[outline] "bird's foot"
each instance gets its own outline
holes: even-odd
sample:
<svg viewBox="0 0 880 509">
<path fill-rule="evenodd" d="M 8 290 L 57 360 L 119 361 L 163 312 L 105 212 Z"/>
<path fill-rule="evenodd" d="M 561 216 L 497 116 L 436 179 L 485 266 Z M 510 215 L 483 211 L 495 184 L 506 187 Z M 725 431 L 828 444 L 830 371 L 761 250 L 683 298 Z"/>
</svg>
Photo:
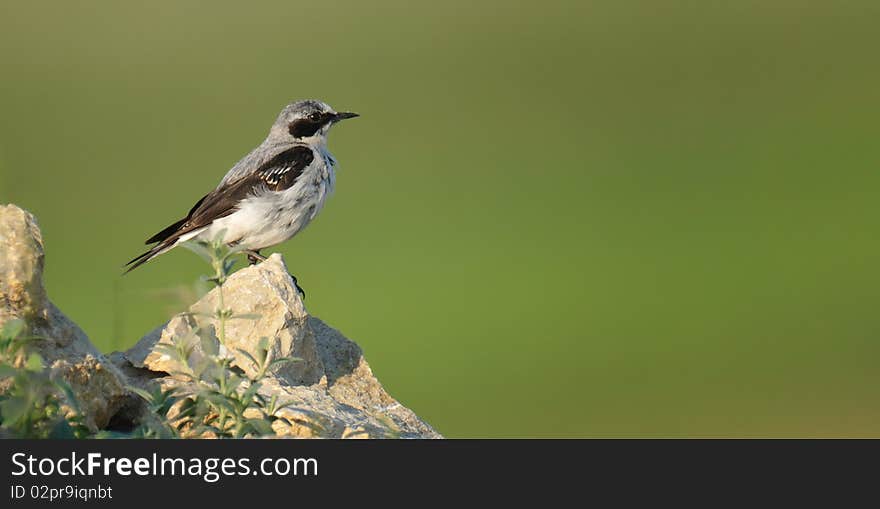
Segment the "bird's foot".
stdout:
<svg viewBox="0 0 880 509">
<path fill-rule="evenodd" d="M 247 255 L 247 258 L 250 265 L 254 265 L 259 262 L 265 261 L 267 258 L 260 254 L 259 250 L 246 250 L 242 251 Z"/>
</svg>

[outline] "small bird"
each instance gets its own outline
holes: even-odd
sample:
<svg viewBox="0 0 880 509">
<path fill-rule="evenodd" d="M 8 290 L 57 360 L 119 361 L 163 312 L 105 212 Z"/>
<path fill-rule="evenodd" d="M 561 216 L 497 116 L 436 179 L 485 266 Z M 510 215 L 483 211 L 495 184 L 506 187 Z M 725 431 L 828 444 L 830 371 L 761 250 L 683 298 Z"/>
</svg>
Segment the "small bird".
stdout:
<svg viewBox="0 0 880 509">
<path fill-rule="evenodd" d="M 156 243 L 152 248 L 127 263 L 127 273 L 187 240 L 213 241 L 223 231 L 223 243 L 240 248 L 246 253 L 251 265 L 266 259 L 259 250 L 279 244 L 293 237 L 313 220 L 334 188 L 336 161 L 327 149 L 327 135 L 332 126 L 342 120 L 360 116 L 351 112 L 337 112 L 326 103 L 316 100 L 303 100 L 288 105 L 280 113 L 263 142 L 232 167 L 215 189 L 197 201 L 186 216 L 146 240 L 146 244 Z"/>
</svg>

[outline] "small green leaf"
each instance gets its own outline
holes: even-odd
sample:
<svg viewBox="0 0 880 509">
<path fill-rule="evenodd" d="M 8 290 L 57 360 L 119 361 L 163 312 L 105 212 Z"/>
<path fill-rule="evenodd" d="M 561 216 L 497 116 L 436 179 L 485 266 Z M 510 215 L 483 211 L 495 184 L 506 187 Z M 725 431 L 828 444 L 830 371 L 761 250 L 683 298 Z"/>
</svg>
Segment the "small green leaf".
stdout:
<svg viewBox="0 0 880 509">
<path fill-rule="evenodd" d="M 275 409 L 276 413 L 279 409 L 285 408 L 293 405 L 297 402 L 294 400 L 287 400 L 280 403 L 276 403 L 275 405 Z"/>
<path fill-rule="evenodd" d="M 173 357 L 177 357 L 178 353 L 177 349 L 172 344 L 159 343 L 154 347 L 154 351 L 156 351 L 165 355 L 168 355 Z"/>
<path fill-rule="evenodd" d="M 159 344 L 155 346 L 154 351 L 167 356 L 172 359 L 182 364 L 186 363 L 186 359 L 181 356 L 181 352 L 174 346 L 166 344 Z"/>
<path fill-rule="evenodd" d="M 249 404 L 253 399 L 257 392 L 260 388 L 261 384 L 255 382 L 241 395 L 241 400 Z"/>
<path fill-rule="evenodd" d="M 236 262 L 236 261 L 237 260 L 229 258 L 231 259 L 226 259 L 223 264 L 223 270 L 226 274 L 230 273 Z"/>
<path fill-rule="evenodd" d="M 266 367 L 267 370 L 272 368 L 277 365 L 294 362 L 300 362 L 304 360 L 302 358 L 294 357 L 284 357 L 275 359 L 269 363 Z"/>
<path fill-rule="evenodd" d="M 72 388 L 68 383 L 63 380 L 55 380 L 54 384 L 64 395 L 66 399 L 67 404 L 77 413 L 81 413 L 80 409 L 79 402 Z"/>
<path fill-rule="evenodd" d="M 0 401 L 0 414 L 4 423 L 18 422 L 23 417 L 24 417 L 28 409 L 28 403 L 26 399 L 21 397 L 14 397 Z"/>
<path fill-rule="evenodd" d="M 196 412 L 196 402 L 192 399 L 186 398 L 179 408 L 179 411 L 176 418 L 188 418 L 194 416 Z"/>
<path fill-rule="evenodd" d="M 275 414 L 274 413 L 276 409 L 277 399 L 277 394 L 273 394 L 271 397 L 267 406 L 268 413 L 273 414 Z M 264 403 L 265 405 L 265 401 L 263 401 Z"/>
<path fill-rule="evenodd" d="M 219 353 L 219 349 L 220 345 L 219 340 L 215 337 L 209 332 L 200 335 L 202 351 L 208 355 L 213 356 L 217 356 Z"/>
<path fill-rule="evenodd" d="M 213 253 L 202 243 L 194 241 L 188 241 L 181 243 L 182 246 L 198 255 L 208 262 L 211 262 L 213 258 Z"/>
<path fill-rule="evenodd" d="M 220 229 L 212 240 L 212 246 L 216 249 L 224 247 L 224 243 L 223 241 L 226 235 L 227 229 L 223 228 L 224 229 Z"/>
<path fill-rule="evenodd" d="M 203 391 L 199 396 L 219 407 L 224 408 L 233 413 L 235 410 L 234 404 L 224 395 L 216 391 Z"/>
<path fill-rule="evenodd" d="M 203 278 L 199 278 L 193 285 L 193 292 L 198 299 L 200 299 L 206 295 L 210 291 L 210 287 L 206 284 L 207 282 Z"/>
<path fill-rule="evenodd" d="M 32 353 L 27 357 L 26 368 L 30 371 L 38 372 L 43 370 L 43 361 L 40 355 L 36 353 Z"/>
<path fill-rule="evenodd" d="M 20 333 L 24 330 L 25 322 L 20 319 L 13 319 L 4 323 L 0 331 L 0 337 L 6 338 L 13 339 L 17 338 Z"/>
<path fill-rule="evenodd" d="M 236 375 L 232 374 L 226 380 L 227 388 L 234 389 L 240 386 L 244 380 L 244 379 Z"/>
<path fill-rule="evenodd" d="M 257 361 L 249 352 L 245 350 L 240 348 L 236 348 L 236 350 L 247 358 L 253 364 L 255 368 L 259 368 L 260 364 Z"/>
<path fill-rule="evenodd" d="M 154 395 L 147 391 L 127 384 L 126 389 L 138 395 L 145 400 L 150 403 L 154 403 Z"/>
<path fill-rule="evenodd" d="M 258 350 L 264 351 L 268 351 L 268 346 L 269 338 L 265 336 L 262 336 L 258 341 Z"/>
<path fill-rule="evenodd" d="M 248 419 L 246 422 L 257 434 L 262 435 L 274 435 L 275 433 L 268 421 L 260 419 Z"/>
</svg>

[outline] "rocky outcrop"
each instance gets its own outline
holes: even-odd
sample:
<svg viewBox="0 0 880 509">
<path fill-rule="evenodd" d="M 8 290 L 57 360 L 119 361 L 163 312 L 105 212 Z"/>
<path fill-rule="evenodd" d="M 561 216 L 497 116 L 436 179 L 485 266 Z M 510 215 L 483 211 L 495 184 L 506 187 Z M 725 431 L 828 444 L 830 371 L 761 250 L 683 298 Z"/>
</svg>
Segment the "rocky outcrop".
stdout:
<svg viewBox="0 0 880 509">
<path fill-rule="evenodd" d="M 0 207 L 0 325 L 11 318 L 23 318 L 31 334 L 41 337 L 36 346 L 55 374 L 65 379 L 75 391 L 90 429 L 102 429 L 110 424 L 147 418 L 144 402 L 129 392 L 126 387 L 172 386 L 186 394 L 190 382 L 179 374 L 182 368 L 161 346 L 196 337 L 188 362 L 197 365 L 206 339 L 215 342 L 223 335 L 222 355 L 228 356 L 232 366 L 244 374 L 253 376 L 255 368 L 247 355 L 256 355 L 263 337 L 272 358 L 296 357 L 299 361 L 275 365 L 261 381 L 260 394 L 285 402 L 271 426 L 278 436 L 309 437 L 374 437 L 441 438 L 437 432 L 393 398 L 383 388 L 370 369 L 359 346 L 307 312 L 280 255 L 273 255 L 266 262 L 242 269 L 231 275 L 222 288 L 224 306 L 233 316 L 225 320 L 223 334 L 216 314 L 221 296 L 217 287 L 185 311 L 145 336 L 126 352 L 102 356 L 89 341 L 84 332 L 50 302 L 41 281 L 44 259 L 42 237 L 33 216 L 13 205 Z"/>
<path fill-rule="evenodd" d="M 274 254 L 262 263 L 241 269 L 232 275 L 222 287 L 224 306 L 233 316 L 226 321 L 223 344 L 227 355 L 234 359 L 232 364 L 249 376 L 254 376 L 254 367 L 246 355 L 256 357 L 259 338 L 268 338 L 271 358 L 296 357 L 299 361 L 281 365 L 262 381 L 261 393 L 289 403 L 278 414 L 284 418 L 272 424 L 278 434 L 307 437 L 376 437 L 397 436 L 413 438 L 438 437 L 437 433 L 413 413 L 389 396 L 375 377 L 357 345 L 318 319 L 308 315 L 280 255 Z M 194 341 L 187 365 L 198 365 L 205 354 L 201 348 L 203 335 L 219 341 L 219 321 L 214 310 L 219 309 L 220 289 L 216 287 L 185 312 L 174 317 L 165 325 L 153 331 L 121 356 L 130 366 L 140 369 L 141 380 L 179 387 L 189 378 L 178 374 L 187 368 L 167 354 L 160 346 L 198 336 L 201 341 Z"/>
<path fill-rule="evenodd" d="M 33 345 L 55 377 L 63 378 L 77 393 L 86 426 L 94 430 L 105 427 L 122 405 L 126 395 L 124 379 L 115 367 L 92 345 L 83 331 L 60 311 L 47 297 L 42 278 L 44 259 L 42 235 L 33 215 L 13 205 L 0 206 L 0 326 L 9 320 L 19 318 L 26 323 L 26 333 L 37 338 Z"/>
</svg>

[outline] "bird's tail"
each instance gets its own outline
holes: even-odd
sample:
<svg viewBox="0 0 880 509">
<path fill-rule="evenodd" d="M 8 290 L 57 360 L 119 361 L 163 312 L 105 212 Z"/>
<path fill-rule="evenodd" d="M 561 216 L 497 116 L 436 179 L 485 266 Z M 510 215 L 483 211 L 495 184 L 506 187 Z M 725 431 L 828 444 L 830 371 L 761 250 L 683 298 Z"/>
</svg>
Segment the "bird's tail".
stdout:
<svg viewBox="0 0 880 509">
<path fill-rule="evenodd" d="M 171 249 L 176 243 L 176 238 L 169 243 L 168 240 L 161 242 L 150 249 L 126 263 L 126 269 L 123 274 L 124 275 L 128 273 L 154 258 L 163 253 Z"/>
</svg>

